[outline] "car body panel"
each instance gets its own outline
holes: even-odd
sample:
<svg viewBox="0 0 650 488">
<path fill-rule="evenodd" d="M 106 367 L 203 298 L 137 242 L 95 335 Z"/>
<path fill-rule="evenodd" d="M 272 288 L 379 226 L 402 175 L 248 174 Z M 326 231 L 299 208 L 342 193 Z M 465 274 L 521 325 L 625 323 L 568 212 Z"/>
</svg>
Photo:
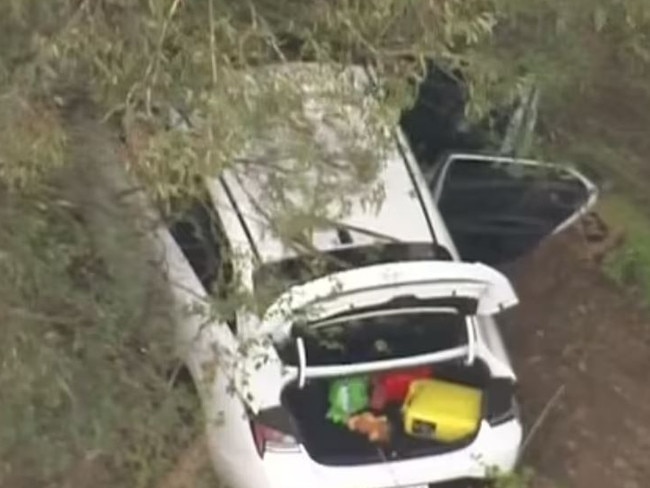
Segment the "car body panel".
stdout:
<svg viewBox="0 0 650 488">
<path fill-rule="evenodd" d="M 371 266 L 338 273 L 291 288 L 270 306 L 257 330 L 258 341 L 252 342 L 245 357 L 241 359 L 243 376 L 237 376 L 237 384 L 248 407 L 253 413 L 278 405 L 281 391 L 277 386 L 297 377 L 299 370 L 281 364 L 269 344 L 264 342 L 262 338 L 271 337 L 275 343 L 288 340 L 295 320 L 307 317 L 312 320 L 357 308 L 362 308 L 383 303 L 400 296 L 412 296 L 422 299 L 467 297 L 476 301 L 476 316 L 489 316 L 516 305 L 517 297 L 508 279 L 497 271 L 485 265 L 455 262 L 424 261 Z M 310 377 L 339 375 L 402 367 L 460 357 L 467 354 L 463 348 L 455 351 L 432 353 L 430 357 L 398 359 L 373 365 L 308 368 L 305 373 Z M 499 370 L 503 376 L 515 376 L 508 370 L 509 360 L 497 357 L 492 358 L 495 370 Z M 489 323 L 489 336 L 496 333 L 495 328 Z M 501 349 L 496 353 L 505 355 L 505 349 Z"/>
<path fill-rule="evenodd" d="M 495 265 L 514 260 L 527 253 L 548 236 L 558 233 L 572 225 L 595 205 L 598 195 L 597 187 L 587 178 L 572 167 L 526 159 L 476 154 L 451 153 L 444 159 L 430 181 L 433 196 L 463 259 Z"/>
<path fill-rule="evenodd" d="M 421 261 L 370 266 L 342 272 L 291 288 L 267 310 L 259 330 L 260 334 L 276 337 L 288 336 L 293 322 L 286 319 L 309 306 L 317 306 L 316 313 L 325 316 L 355 307 L 360 307 L 385 302 L 397 296 L 414 295 L 420 298 L 466 297 L 477 300 L 476 315 L 488 315 L 497 313 L 516 304 L 517 297 L 509 281 L 500 272 L 479 263 L 470 263 L 435 261 Z"/>
<path fill-rule="evenodd" d="M 398 461 L 386 460 L 383 464 L 349 467 L 335 467 L 319 465 L 310 459 L 306 453 L 268 453 L 263 461 L 263 469 L 269 476 L 269 485 L 241 484 L 242 488 L 301 488 L 306 486 L 318 488 L 329 488 L 333 486 L 344 488 L 386 488 L 396 486 L 409 486 L 433 483 L 466 478 L 484 478 L 489 468 L 497 468 L 505 472 L 513 469 L 518 457 L 518 449 L 512 447 L 520 444 L 522 436 L 521 426 L 516 422 L 509 422 L 497 427 L 490 427 L 484 422 L 475 441 L 466 448 L 448 453 L 417 459 Z"/>
<path fill-rule="evenodd" d="M 512 470 L 518 460 L 519 453 L 518 448 L 522 439 L 522 427 L 518 422 L 513 421 L 491 428 L 483 423 L 478 436 L 471 445 L 463 449 L 435 456 L 399 461 L 391 461 L 387 459 L 385 463 L 348 467 L 324 466 L 313 461 L 302 447 L 295 451 L 269 451 L 261 458 L 255 457 L 246 449 L 233 448 L 217 454 L 215 449 L 211 449 L 211 461 L 220 468 L 220 479 L 228 485 L 240 488 L 302 488 L 306 486 L 317 488 L 329 488 L 333 486 L 344 488 L 387 488 L 397 486 L 407 487 L 460 479 L 484 479 L 494 468 L 504 473 Z M 208 429 L 208 444 L 214 446 L 220 442 L 224 431 Z M 249 425 L 239 420 L 240 434 L 235 428 L 229 432 L 229 437 L 242 434 Z M 246 458 L 246 468 L 242 470 L 242 462 Z M 233 416 L 232 422 L 238 422 Z"/>
<path fill-rule="evenodd" d="M 356 196 L 350 195 L 347 209 L 343 212 L 336 208 L 331 208 L 330 215 L 342 215 L 333 221 L 330 227 L 324 225 L 314 230 L 312 237 L 313 248 L 321 252 L 347 245 L 362 245 L 393 240 L 412 242 L 432 241 L 423 211 L 416 196 L 409 190 L 412 186 L 403 161 L 396 153 L 392 158 L 381 165 L 377 179 L 382 182 L 382 202 L 376 205 L 366 202 L 367 193 L 363 192 Z M 291 248 L 274 234 L 273 224 L 263 210 L 269 208 L 272 195 L 264 189 L 269 187 L 262 176 L 263 171 L 258 168 L 253 168 L 254 172 L 250 173 L 227 171 L 224 177 L 235 198 L 238 202 L 242 214 L 255 242 L 262 261 L 268 262 L 287 258 L 296 255 L 296 249 Z M 340 228 L 347 230 L 350 240 L 342 243 L 337 232 Z M 404 215 L 409 215 L 409 219 L 404 219 Z M 333 207 L 339 202 L 332 202 Z"/>
</svg>

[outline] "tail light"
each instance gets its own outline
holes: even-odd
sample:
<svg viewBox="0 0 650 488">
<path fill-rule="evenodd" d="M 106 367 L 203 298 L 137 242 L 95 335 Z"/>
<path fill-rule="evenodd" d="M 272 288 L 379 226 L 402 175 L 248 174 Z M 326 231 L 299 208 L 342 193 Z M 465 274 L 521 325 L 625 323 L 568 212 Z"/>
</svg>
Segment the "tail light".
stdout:
<svg viewBox="0 0 650 488">
<path fill-rule="evenodd" d="M 298 448 L 298 444 L 296 440 L 293 436 L 262 424 L 256 421 L 252 421 L 251 423 L 254 440 L 260 457 L 263 457 L 266 451 L 296 451 Z"/>
<path fill-rule="evenodd" d="M 517 417 L 518 415 L 518 406 L 515 397 L 515 384 L 511 380 L 498 378 L 492 380 L 487 388 L 487 397 L 485 417 L 490 425 L 495 426 L 504 423 Z"/>
<path fill-rule="evenodd" d="M 262 411 L 251 418 L 251 428 L 255 443 L 260 457 L 262 457 L 266 451 L 298 451 L 298 433 L 290 413 L 281 406 L 277 406 Z"/>
</svg>

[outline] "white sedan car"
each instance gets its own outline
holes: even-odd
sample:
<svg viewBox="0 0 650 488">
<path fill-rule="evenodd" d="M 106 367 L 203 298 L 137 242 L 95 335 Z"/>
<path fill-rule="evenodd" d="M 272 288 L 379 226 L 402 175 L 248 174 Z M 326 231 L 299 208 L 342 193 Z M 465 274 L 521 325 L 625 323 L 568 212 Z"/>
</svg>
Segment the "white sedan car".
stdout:
<svg viewBox="0 0 650 488">
<path fill-rule="evenodd" d="M 595 203 L 595 187 L 576 170 L 532 161 L 470 154 L 448 154 L 426 178 L 397 128 L 376 179 L 383 185 L 383 202 L 377 209 L 353 202 L 345 216 L 330 227 L 316 229 L 307 248 L 317 252 L 320 266 L 313 266 L 314 254 L 283 242 L 267 229 L 265 212 L 274 198 L 264 180 L 265 169 L 236 166 L 205 182 L 205 194 L 188 205 L 186 214 L 155 234 L 167 260 L 164 267 L 178 317 L 179 351 L 199 389 L 207 420 L 206 428 L 212 462 L 220 478 L 233 488 L 357 488 L 416 487 L 453 480 L 486 478 L 494 469 L 509 471 L 515 467 L 523 435 L 515 395 L 516 379 L 494 316 L 517 303 L 517 296 L 507 278 L 490 266 L 519 257 L 545 237 L 564 228 Z M 436 378 L 481 391 L 480 422 L 473 433 L 451 442 L 408 436 L 396 415 L 390 440 L 379 444 L 328 419 L 331 384 L 337 379 L 397 371 L 430 365 Z M 253 295 L 263 293 L 267 304 L 255 317 L 249 308 L 216 315 L 202 305 L 205 296 L 228 294 L 227 280 L 234 278 Z M 312 70 L 316 82 L 322 74 L 320 65 L 285 65 L 284 72 Z M 346 71 L 370 84 L 370 76 L 362 68 L 350 67 Z"/>
</svg>

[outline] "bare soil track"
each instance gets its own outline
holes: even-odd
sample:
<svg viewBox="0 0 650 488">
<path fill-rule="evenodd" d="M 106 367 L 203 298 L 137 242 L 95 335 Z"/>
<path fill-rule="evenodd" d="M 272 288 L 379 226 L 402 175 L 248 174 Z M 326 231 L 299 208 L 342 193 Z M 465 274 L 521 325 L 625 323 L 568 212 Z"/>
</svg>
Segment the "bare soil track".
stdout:
<svg viewBox="0 0 650 488">
<path fill-rule="evenodd" d="M 524 453 L 524 464 L 533 467 L 537 473 L 535 485 L 540 487 L 605 488 L 630 488 L 650 486 L 650 313 L 642 309 L 633 296 L 618 288 L 604 277 L 591 257 L 593 251 L 578 228 L 545 242 L 530 256 L 507 271 L 515 283 L 522 304 L 504 320 L 504 331 L 520 380 L 520 392 L 526 425 L 530 428 L 553 396 L 562 388 L 563 392 L 554 403 Z"/>
</svg>

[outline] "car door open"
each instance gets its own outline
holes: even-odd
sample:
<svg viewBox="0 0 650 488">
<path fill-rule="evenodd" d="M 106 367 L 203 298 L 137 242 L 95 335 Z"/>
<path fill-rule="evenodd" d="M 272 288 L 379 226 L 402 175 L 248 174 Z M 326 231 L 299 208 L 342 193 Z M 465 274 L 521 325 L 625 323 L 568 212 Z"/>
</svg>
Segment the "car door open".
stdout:
<svg viewBox="0 0 650 488">
<path fill-rule="evenodd" d="M 446 223 L 462 259 L 494 265 L 511 261 L 527 253 L 545 238 L 566 228 L 591 209 L 596 201 L 598 192 L 594 184 L 573 168 L 530 160 L 484 155 L 462 154 L 451 154 L 442 163 L 430 182 L 434 199 Z"/>
</svg>

